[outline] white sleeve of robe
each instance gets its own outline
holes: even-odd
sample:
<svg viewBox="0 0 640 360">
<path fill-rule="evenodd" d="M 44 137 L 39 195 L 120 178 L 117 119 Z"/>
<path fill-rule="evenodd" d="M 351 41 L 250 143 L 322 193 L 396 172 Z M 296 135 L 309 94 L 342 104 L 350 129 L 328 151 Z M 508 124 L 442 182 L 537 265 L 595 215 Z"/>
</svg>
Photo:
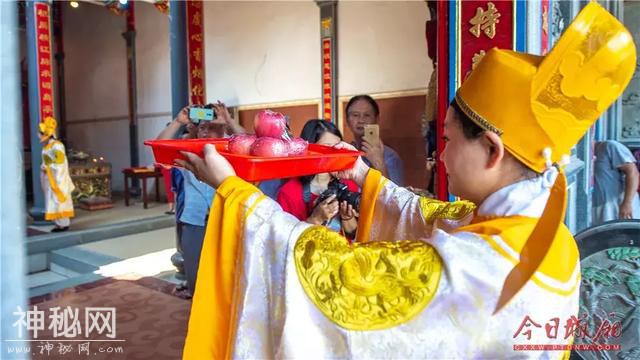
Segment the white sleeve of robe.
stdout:
<svg viewBox="0 0 640 360">
<path fill-rule="evenodd" d="M 449 204 L 437 200 L 427 199 L 422 199 L 417 195 L 403 187 L 400 187 L 389 181 L 383 181 L 383 185 L 376 201 L 374 215 L 370 232 L 367 237 L 368 241 L 388 241 L 423 238 L 430 235 L 435 228 L 440 228 L 446 230 L 454 229 L 469 222 L 471 218 L 471 213 L 459 219 L 439 219 L 435 221 L 426 218 L 421 209 L 420 201 L 431 201 L 435 203 Z"/>
</svg>

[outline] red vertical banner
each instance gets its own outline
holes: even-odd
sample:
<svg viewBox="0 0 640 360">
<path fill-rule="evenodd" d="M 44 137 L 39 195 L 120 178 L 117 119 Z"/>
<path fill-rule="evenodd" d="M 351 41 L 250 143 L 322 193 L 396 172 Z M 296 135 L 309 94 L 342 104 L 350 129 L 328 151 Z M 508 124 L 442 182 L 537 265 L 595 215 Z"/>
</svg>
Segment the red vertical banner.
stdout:
<svg viewBox="0 0 640 360">
<path fill-rule="evenodd" d="M 328 121 L 332 121 L 332 111 L 334 104 L 332 104 L 332 81 L 331 42 L 331 38 L 324 38 L 322 41 L 322 74 L 323 88 L 322 97 L 323 119 Z"/>
<path fill-rule="evenodd" d="M 54 116 L 54 112 L 53 91 L 52 86 L 53 82 L 51 61 L 52 63 L 52 57 L 50 9 L 50 4 L 38 2 L 34 5 L 36 33 L 36 46 L 38 87 L 40 114 L 40 121 L 42 121 L 47 117 Z"/>
<path fill-rule="evenodd" d="M 460 57 L 457 62 L 458 69 L 457 73 L 458 87 L 466 77 L 487 52 L 494 47 L 505 49 L 515 49 L 515 25 L 514 21 L 515 1 L 458 1 L 460 18 L 458 26 L 459 44 L 458 52 Z"/>
<path fill-rule="evenodd" d="M 190 104 L 205 104 L 206 95 L 205 90 L 204 49 L 204 36 L 203 13 L 203 1 L 187 1 L 186 6 L 187 38 L 189 93 Z"/>
</svg>

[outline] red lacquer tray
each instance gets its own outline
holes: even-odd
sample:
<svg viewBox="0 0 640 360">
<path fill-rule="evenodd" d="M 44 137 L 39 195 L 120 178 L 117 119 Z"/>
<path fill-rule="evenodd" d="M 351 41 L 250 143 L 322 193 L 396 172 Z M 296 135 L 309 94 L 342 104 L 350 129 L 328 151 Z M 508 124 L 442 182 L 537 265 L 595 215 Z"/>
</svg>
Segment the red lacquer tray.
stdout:
<svg viewBox="0 0 640 360">
<path fill-rule="evenodd" d="M 232 154 L 227 151 L 227 139 L 190 139 L 188 140 L 148 140 L 143 143 L 152 148 L 156 163 L 174 166 L 174 159 L 185 159 L 179 151 L 188 151 L 203 157 L 203 149 L 205 144 L 214 144 L 216 148 L 232 165 L 238 176 L 248 181 L 257 181 L 302 176 L 343 170 L 351 168 L 361 153 L 356 151 L 337 149 L 320 145 L 310 144 L 306 155 L 287 157 L 262 157 Z"/>
</svg>

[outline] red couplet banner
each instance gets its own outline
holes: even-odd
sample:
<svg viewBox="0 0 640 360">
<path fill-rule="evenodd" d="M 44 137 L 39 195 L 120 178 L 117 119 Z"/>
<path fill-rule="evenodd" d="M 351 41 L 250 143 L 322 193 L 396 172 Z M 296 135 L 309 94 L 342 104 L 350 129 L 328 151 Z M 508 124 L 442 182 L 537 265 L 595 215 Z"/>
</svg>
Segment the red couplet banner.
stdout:
<svg viewBox="0 0 640 360">
<path fill-rule="evenodd" d="M 42 121 L 47 117 L 54 116 L 54 108 L 52 82 L 52 68 L 51 63 L 52 59 L 51 52 L 52 51 L 51 38 L 50 4 L 38 2 L 34 4 L 36 33 L 36 52 L 38 68 L 38 85 L 40 116 L 40 121 Z"/>
<path fill-rule="evenodd" d="M 204 76 L 205 78 L 204 57 L 204 36 L 203 13 L 203 1 L 187 1 L 186 5 L 187 39 L 188 62 L 189 82 L 189 96 L 191 104 L 204 104 L 206 98 Z"/>
<path fill-rule="evenodd" d="M 332 109 L 334 105 L 332 102 L 332 80 L 331 73 L 332 69 L 331 56 L 331 38 L 323 38 L 322 41 L 322 63 L 323 95 L 322 99 L 323 117 L 324 120 L 331 121 L 332 119 Z"/>
<path fill-rule="evenodd" d="M 487 51 L 494 47 L 505 49 L 513 49 L 515 45 L 515 39 L 514 32 L 515 28 L 514 19 L 515 1 L 459 1 L 460 17 L 458 29 L 459 33 L 459 50 L 460 58 L 458 63 L 459 67 L 458 72 L 461 85 L 467 75 L 481 59 Z"/>
</svg>

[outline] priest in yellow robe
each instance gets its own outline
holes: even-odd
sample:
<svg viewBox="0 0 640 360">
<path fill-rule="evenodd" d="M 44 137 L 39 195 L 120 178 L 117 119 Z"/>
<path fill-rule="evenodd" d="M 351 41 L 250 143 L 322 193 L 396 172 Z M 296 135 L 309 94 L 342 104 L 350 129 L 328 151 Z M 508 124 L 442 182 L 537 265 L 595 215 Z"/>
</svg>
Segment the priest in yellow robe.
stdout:
<svg viewBox="0 0 640 360">
<path fill-rule="evenodd" d="M 75 216 L 72 196 L 72 192 L 75 188 L 70 176 L 68 162 L 64 144 L 56 138 L 57 121 L 52 117 L 47 117 L 39 124 L 40 140 L 43 144 L 42 155 L 41 174 L 40 178 L 45 200 L 45 220 L 53 221 L 56 225 L 51 232 L 59 232 L 68 230 L 70 225 L 70 219 Z"/>
<path fill-rule="evenodd" d="M 574 239 L 563 223 L 566 201 L 566 180 L 562 169 L 573 146 L 626 87 L 636 66 L 636 51 L 630 34 L 623 25 L 594 1 L 584 8 L 548 55 L 543 57 L 492 48 L 457 92 L 444 122 L 445 150 L 440 156 L 447 169 L 450 192 L 468 201 L 449 203 L 420 197 L 397 186 L 359 160 L 353 168 L 334 175 L 354 180 L 363 188 L 357 238 L 354 245 L 328 229 L 298 221 L 248 183 L 237 177 L 229 163 L 211 146 L 206 146 L 204 159 L 186 152 L 187 160 L 178 162 L 217 189 L 206 233 L 184 351 L 184 359 L 268 359 L 272 358 L 367 359 L 442 359 L 563 358 L 574 334 L 536 328 L 529 322 L 543 323 L 556 318 L 563 322 L 578 314 L 580 274 L 579 253 Z M 541 345 L 540 349 L 523 351 L 520 345 Z"/>
</svg>

